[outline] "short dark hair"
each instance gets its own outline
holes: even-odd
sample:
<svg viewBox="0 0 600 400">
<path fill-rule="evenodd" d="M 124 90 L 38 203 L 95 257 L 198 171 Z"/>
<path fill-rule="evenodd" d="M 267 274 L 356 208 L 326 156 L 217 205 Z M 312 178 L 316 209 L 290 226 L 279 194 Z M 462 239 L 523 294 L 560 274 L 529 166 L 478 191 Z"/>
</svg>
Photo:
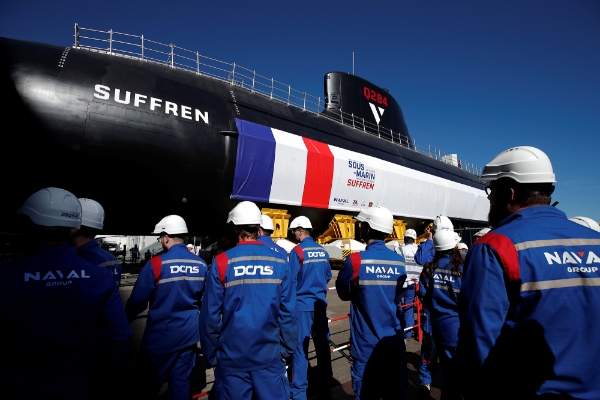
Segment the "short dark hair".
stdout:
<svg viewBox="0 0 600 400">
<path fill-rule="evenodd" d="M 236 233 L 237 236 L 241 236 L 244 239 L 251 239 L 256 240 L 258 236 L 258 231 L 259 225 L 257 224 L 252 224 L 250 225 L 234 225 L 234 229 Z"/>
<path fill-rule="evenodd" d="M 520 183 L 511 178 L 501 178 L 496 181 L 495 186 L 508 187 L 513 189 L 517 198 L 518 203 L 523 206 L 528 207 L 538 205 L 550 205 L 551 201 L 551 196 L 555 189 L 554 183 Z"/>
<path fill-rule="evenodd" d="M 373 239 L 376 240 L 383 240 L 389 236 L 389 234 L 379 231 L 374 229 L 369 226 L 369 232 L 367 235 L 367 240 Z"/>
</svg>

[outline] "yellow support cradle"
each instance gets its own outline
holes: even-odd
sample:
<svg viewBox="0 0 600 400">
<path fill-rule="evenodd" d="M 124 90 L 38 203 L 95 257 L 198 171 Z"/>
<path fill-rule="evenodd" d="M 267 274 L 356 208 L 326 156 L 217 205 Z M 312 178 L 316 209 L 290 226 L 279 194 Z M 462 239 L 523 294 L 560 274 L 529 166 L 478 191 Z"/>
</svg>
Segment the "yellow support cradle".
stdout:
<svg viewBox="0 0 600 400">
<path fill-rule="evenodd" d="M 274 228 L 273 234 L 270 236 L 274 239 L 283 239 L 287 238 L 288 226 L 291 215 L 287 214 L 287 210 L 272 209 L 268 208 L 264 208 L 261 210 L 262 214 L 269 216 L 272 219 Z"/>
</svg>

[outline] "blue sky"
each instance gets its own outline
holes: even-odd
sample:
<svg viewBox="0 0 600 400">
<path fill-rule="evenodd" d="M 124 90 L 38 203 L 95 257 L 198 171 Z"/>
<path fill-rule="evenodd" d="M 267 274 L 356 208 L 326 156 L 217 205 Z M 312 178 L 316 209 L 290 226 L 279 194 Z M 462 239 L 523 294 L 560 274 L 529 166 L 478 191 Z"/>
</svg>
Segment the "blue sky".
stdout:
<svg viewBox="0 0 600 400">
<path fill-rule="evenodd" d="M 169 1 L 27 1 L 5 0 L 0 3 L 0 36 L 71 46 L 74 24 L 89 28 L 137 34 L 164 43 L 171 43 L 223 61 L 236 63 L 316 96 L 323 96 L 323 76 L 330 71 L 352 72 L 352 52 L 355 52 L 355 73 L 379 86 L 387 88 L 402 107 L 411 136 L 482 167 L 502 150 L 519 145 L 535 146 L 546 152 L 552 161 L 558 182 L 553 199 L 568 216 L 582 215 L 600 221 L 600 138 L 600 0 L 510 0 L 494 2 L 469 0 L 391 1 L 240 1 L 234 0 L 217 2 Z"/>
</svg>

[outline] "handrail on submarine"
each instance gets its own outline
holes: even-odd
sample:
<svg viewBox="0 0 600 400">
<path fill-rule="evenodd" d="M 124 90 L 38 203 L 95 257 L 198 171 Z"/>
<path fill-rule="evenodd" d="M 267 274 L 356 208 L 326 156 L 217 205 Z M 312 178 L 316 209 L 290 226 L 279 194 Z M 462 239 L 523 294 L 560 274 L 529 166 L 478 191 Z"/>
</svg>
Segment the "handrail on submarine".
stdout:
<svg viewBox="0 0 600 400">
<path fill-rule="evenodd" d="M 223 62 L 177 46 L 173 44 L 166 44 L 148 39 L 144 36 L 116 32 L 112 30 L 104 31 L 81 27 L 75 23 L 74 48 L 83 49 L 136 59 L 168 66 L 219 80 L 284 103 L 363 131 L 403 146 L 477 175 L 481 175 L 481 168 L 465 160 L 458 159 L 455 154 L 447 154 L 439 149 L 406 137 L 389 129 L 370 122 L 339 109 L 329 113 L 323 113 L 326 103 L 320 98 L 294 89 L 289 85 L 257 74 L 255 70 L 251 70 L 234 63 Z M 132 38 L 137 39 L 138 43 L 131 43 Z"/>
</svg>

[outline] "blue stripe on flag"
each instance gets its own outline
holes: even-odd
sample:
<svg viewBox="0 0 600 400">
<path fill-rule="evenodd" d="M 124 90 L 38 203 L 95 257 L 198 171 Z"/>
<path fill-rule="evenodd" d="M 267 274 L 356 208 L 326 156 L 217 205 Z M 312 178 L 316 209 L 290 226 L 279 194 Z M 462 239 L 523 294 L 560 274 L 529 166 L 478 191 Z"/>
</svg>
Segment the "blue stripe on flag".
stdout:
<svg viewBox="0 0 600 400">
<path fill-rule="evenodd" d="M 269 202 L 270 193 L 273 176 L 276 144 L 274 137 L 270 128 L 265 126 L 235 118 L 236 124 L 239 134 L 234 181 L 234 185 L 232 197 L 234 199 Z"/>
</svg>

